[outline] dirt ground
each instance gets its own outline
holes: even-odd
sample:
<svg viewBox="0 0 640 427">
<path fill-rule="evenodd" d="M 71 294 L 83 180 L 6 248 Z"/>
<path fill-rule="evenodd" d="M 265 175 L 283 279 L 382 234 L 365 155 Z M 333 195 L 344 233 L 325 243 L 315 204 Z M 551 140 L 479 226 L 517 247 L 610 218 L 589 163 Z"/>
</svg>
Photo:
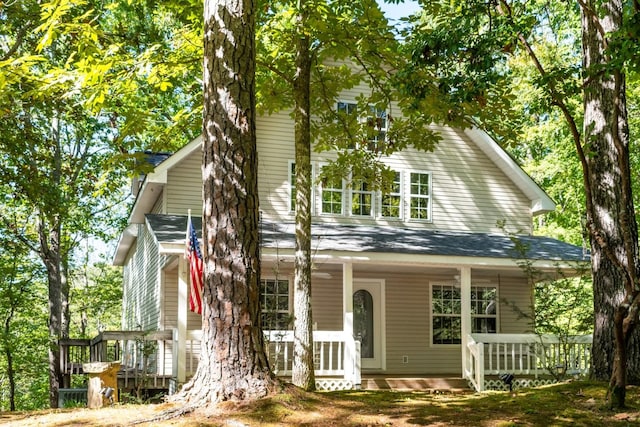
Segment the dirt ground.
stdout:
<svg viewBox="0 0 640 427">
<path fill-rule="evenodd" d="M 29 412 L 0 412 L 0 425 L 20 427 L 41 426 L 53 427 L 66 426 L 164 426 L 197 427 L 206 426 L 235 427 L 308 426 L 320 427 L 337 426 L 360 427 L 387 426 L 470 426 L 479 427 L 554 426 L 570 427 L 581 426 L 640 426 L 640 387 L 629 387 L 627 397 L 628 409 L 621 411 L 612 411 L 605 405 L 606 385 L 601 383 L 573 382 L 536 389 L 519 389 L 514 392 L 460 393 L 429 391 L 363 391 L 306 393 L 292 387 L 272 396 L 253 402 L 225 402 L 212 409 L 200 408 L 184 413 L 184 408 L 170 403 L 143 405 L 116 405 L 99 409 L 80 408 Z"/>
</svg>

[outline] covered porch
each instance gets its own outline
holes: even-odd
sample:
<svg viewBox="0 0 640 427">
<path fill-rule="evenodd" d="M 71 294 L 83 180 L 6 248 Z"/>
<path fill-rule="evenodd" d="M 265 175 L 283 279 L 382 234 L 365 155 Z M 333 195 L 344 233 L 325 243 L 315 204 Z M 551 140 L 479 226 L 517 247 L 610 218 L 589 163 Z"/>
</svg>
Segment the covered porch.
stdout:
<svg viewBox="0 0 640 427">
<path fill-rule="evenodd" d="M 531 329 L 522 312 L 532 313 L 532 280 L 518 264 L 525 258 L 539 273 L 535 280 L 547 280 L 562 272 L 563 276 L 573 275 L 588 258 L 581 248 L 549 238 L 525 235 L 517 238 L 524 252 L 517 250 L 514 237 L 503 234 L 439 231 L 422 229 L 322 223 L 312 225 L 313 239 L 312 303 L 317 357 L 317 378 L 327 377 L 342 388 L 358 388 L 363 377 L 378 375 L 411 378 L 454 375 L 469 381 L 478 390 L 486 389 L 482 377 L 496 375 L 493 350 L 510 346 L 513 336 L 527 334 Z M 173 330 L 171 375 L 176 386 L 185 382 L 195 370 L 199 346 L 200 317 L 188 311 L 189 268 L 184 256 L 184 216 L 147 215 L 148 226 L 158 242 L 158 251 L 164 262 L 160 268 L 162 303 L 159 329 Z M 262 222 L 261 227 L 261 303 L 263 313 L 276 316 L 275 325 L 263 320 L 270 356 L 277 355 L 272 366 L 278 375 L 287 376 L 290 372 L 291 325 L 294 269 L 295 224 Z M 480 333 L 492 336 L 495 342 L 474 340 L 473 336 Z M 544 363 L 536 360 L 539 371 L 530 370 L 532 375 L 540 374 Z M 198 218 L 194 218 L 194 227 L 199 230 Z M 487 349 L 481 355 L 480 344 Z"/>
</svg>

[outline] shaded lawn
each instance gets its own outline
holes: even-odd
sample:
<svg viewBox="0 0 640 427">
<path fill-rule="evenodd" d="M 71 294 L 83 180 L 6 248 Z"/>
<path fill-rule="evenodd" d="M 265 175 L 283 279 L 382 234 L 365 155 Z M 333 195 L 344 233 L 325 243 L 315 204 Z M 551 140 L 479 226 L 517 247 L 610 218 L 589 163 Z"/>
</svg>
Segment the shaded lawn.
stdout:
<svg viewBox="0 0 640 427">
<path fill-rule="evenodd" d="M 534 389 L 519 389 L 513 396 L 506 392 L 493 392 L 484 394 L 464 393 L 459 394 L 398 391 L 360 391 L 305 393 L 288 386 L 280 393 L 253 403 L 225 402 L 213 410 L 200 409 L 181 417 L 162 421 L 157 418 L 173 407 L 169 404 L 153 405 L 125 405 L 95 410 L 83 409 L 10 414 L 0 412 L 0 424 L 7 423 L 16 426 L 89 426 L 100 425 L 123 426 L 129 425 L 218 426 L 474 426 L 623 426 L 640 425 L 640 387 L 628 387 L 628 409 L 619 413 L 609 410 L 604 401 L 607 386 L 603 383 L 573 382 Z"/>
</svg>

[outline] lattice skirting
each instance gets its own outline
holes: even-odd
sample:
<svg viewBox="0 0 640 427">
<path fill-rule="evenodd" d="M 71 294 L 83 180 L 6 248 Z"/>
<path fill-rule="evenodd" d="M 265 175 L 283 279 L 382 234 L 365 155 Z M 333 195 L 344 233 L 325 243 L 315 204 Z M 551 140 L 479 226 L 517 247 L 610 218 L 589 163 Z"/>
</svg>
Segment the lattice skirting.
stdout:
<svg viewBox="0 0 640 427">
<path fill-rule="evenodd" d="M 316 379 L 316 389 L 319 391 L 329 391 L 350 390 L 359 388 L 351 380 L 347 380 L 339 378 L 329 378 L 325 379 Z"/>
<path fill-rule="evenodd" d="M 514 390 L 520 388 L 528 388 L 535 387 L 557 383 L 556 379 L 550 378 L 523 378 L 519 379 L 517 378 L 512 382 L 512 387 Z M 509 386 L 507 385 L 501 380 L 497 378 L 495 379 L 489 379 L 485 378 L 485 390 L 509 391 Z M 470 388 L 473 388 L 471 383 L 469 383 Z"/>
</svg>

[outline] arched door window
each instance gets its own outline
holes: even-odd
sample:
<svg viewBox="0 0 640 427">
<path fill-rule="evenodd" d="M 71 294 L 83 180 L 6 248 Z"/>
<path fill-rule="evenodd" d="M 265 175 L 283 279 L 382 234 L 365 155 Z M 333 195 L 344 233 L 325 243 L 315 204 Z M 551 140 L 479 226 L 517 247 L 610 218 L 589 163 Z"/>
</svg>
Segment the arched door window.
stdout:
<svg viewBox="0 0 640 427">
<path fill-rule="evenodd" d="M 367 291 L 362 289 L 355 292 L 353 296 L 354 324 L 354 338 L 361 342 L 361 358 L 374 358 L 374 325 L 373 296 Z"/>
</svg>

